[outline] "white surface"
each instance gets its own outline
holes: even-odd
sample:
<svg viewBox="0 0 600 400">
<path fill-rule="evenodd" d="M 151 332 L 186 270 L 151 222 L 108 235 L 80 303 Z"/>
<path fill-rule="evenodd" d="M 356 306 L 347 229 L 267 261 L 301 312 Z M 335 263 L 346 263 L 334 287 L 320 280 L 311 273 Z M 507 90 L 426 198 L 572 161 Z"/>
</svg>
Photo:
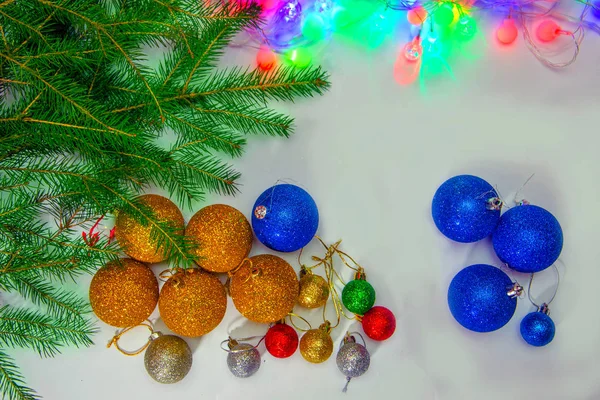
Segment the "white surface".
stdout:
<svg viewBox="0 0 600 400">
<path fill-rule="evenodd" d="M 335 399 L 398 398 L 410 400 L 600 399 L 600 319 L 597 312 L 600 280 L 598 233 L 600 222 L 598 167 L 600 91 L 600 39 L 590 33 L 577 64 L 562 72 L 547 70 L 528 54 L 520 38 L 517 48 L 502 51 L 491 45 L 476 63 L 457 58 L 452 63 L 456 79 L 444 78 L 429 82 L 427 95 L 420 92 L 419 86 L 400 87 L 394 83 L 391 72 L 397 49 L 390 47 L 371 52 L 333 43 L 324 64 L 331 73 L 333 88 L 323 97 L 293 105 L 279 105 L 296 116 L 296 135 L 290 139 L 252 138 L 244 159 L 234 162 L 243 173 L 241 193 L 237 198 L 213 197 L 207 201 L 231 204 L 249 216 L 256 196 L 279 179 L 290 179 L 308 189 L 318 203 L 321 216 L 319 234 L 329 242 L 344 238 L 342 248 L 364 265 L 377 293 L 377 304 L 389 307 L 397 314 L 397 331 L 389 341 L 379 344 L 369 341 L 372 358 L 369 373 L 351 382 L 347 395 L 340 393 L 345 380 L 336 367 L 334 357 L 322 365 L 307 364 L 297 352 L 291 359 L 277 360 L 264 353 L 262 368 L 252 379 L 235 379 L 226 368 L 226 354 L 218 346 L 231 330 L 236 335 L 265 332 L 263 328 L 245 325 L 230 302 L 224 323 L 204 338 L 188 341 L 194 349 L 194 366 L 187 378 L 177 385 L 163 386 L 152 381 L 144 370 L 143 356 L 127 357 L 104 347 L 115 331 L 103 324 L 94 348 L 67 351 L 56 359 L 41 360 L 31 353 L 18 352 L 17 359 L 29 384 L 50 400 L 93 399 Z M 533 309 L 526 299 L 520 300 L 515 317 L 499 332 L 475 335 L 459 326 L 452 318 L 446 304 L 447 285 L 457 271 L 473 263 L 498 263 L 488 241 L 472 245 L 453 244 L 437 232 L 430 216 L 430 200 L 439 183 L 460 172 L 478 175 L 495 185 L 509 200 L 530 174 L 537 173 L 523 193 L 528 200 L 552 211 L 562 225 L 565 237 L 562 284 L 551 311 L 558 330 L 554 342 L 545 348 L 528 347 L 517 332 L 521 317 Z M 534 290 L 540 294 L 553 283 L 550 269 Z M 147 334 L 141 330 L 122 342 L 134 348 Z M 244 64 L 253 57 L 249 51 L 233 60 Z M 345 326 L 332 333 L 337 345 L 345 332 Z M 80 293 L 87 293 L 89 278 L 80 281 Z M 312 323 L 318 324 L 319 312 L 310 315 Z M 252 253 L 266 252 L 258 242 Z M 285 257 L 297 268 L 294 254 Z M 524 285 L 528 276 L 514 275 Z"/>
</svg>

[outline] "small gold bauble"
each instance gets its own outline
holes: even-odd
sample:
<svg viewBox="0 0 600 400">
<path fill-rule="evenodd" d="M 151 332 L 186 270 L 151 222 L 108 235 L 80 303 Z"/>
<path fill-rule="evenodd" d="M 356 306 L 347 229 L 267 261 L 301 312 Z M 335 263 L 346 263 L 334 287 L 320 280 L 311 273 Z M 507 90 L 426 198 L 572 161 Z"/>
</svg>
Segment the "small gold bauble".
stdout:
<svg viewBox="0 0 600 400">
<path fill-rule="evenodd" d="M 252 257 L 241 266 L 231 279 L 230 286 L 230 293 L 236 309 L 245 317 L 252 321 L 260 323 L 269 323 L 281 320 L 292 310 L 298 296 L 298 281 L 295 271 L 286 261 L 277 256 L 264 254 Z"/>
<path fill-rule="evenodd" d="M 158 263 L 166 260 L 168 256 L 165 251 L 164 247 L 158 248 L 155 242 L 151 237 L 152 226 L 149 222 L 145 225 L 140 224 L 138 220 L 132 216 L 124 212 L 119 212 L 116 218 L 115 225 L 115 235 L 118 242 L 125 253 L 136 260 L 151 263 Z M 179 233 L 183 235 L 184 223 L 184 219 L 182 213 L 174 203 L 168 199 L 158 195 L 148 194 L 140 197 L 139 200 L 144 204 L 152 209 L 156 217 L 163 222 L 169 222 L 174 228 L 181 228 Z"/>
<path fill-rule="evenodd" d="M 159 293 L 157 280 L 154 274 L 146 264 L 130 259 L 123 259 L 110 262 L 96 272 L 90 284 L 89 294 L 91 307 L 99 319 L 112 326 L 123 328 L 136 325 L 148 318 L 155 308 L 158 300 Z"/>
<path fill-rule="evenodd" d="M 208 271 L 222 273 L 227 272 L 238 266 L 248 255 L 252 247 L 253 235 L 251 227 L 248 221 L 241 212 L 227 205 L 217 204 L 201 208 L 190 220 L 185 230 L 186 237 L 190 238 L 197 246 L 194 252 L 198 258 L 197 264 Z"/>
<path fill-rule="evenodd" d="M 331 355 L 333 351 L 333 342 L 330 335 L 328 327 L 323 324 L 320 328 L 307 331 L 300 340 L 299 346 L 302 357 L 312 363 L 321 363 L 327 360 Z"/>
<path fill-rule="evenodd" d="M 224 287 L 217 277 L 209 273 L 204 272 L 197 268 L 193 268 L 178 272 L 169 278 L 161 290 L 158 304 L 161 317 L 168 328 L 177 334 L 188 337 L 195 337 L 203 335 L 213 330 L 221 321 L 225 314 L 227 303 L 226 293 Z"/>
<path fill-rule="evenodd" d="M 329 287 L 325 279 L 318 275 L 309 272 L 302 276 L 299 283 L 299 294 L 297 302 L 300 306 L 311 309 L 322 307 L 327 302 L 329 295 Z"/>
<path fill-rule="evenodd" d="M 152 335 L 150 344 L 146 350 L 144 358 L 145 367 L 149 375 L 159 383 L 168 384 L 179 382 L 187 375 L 192 366 L 192 352 L 185 340 L 173 335 L 162 335 L 159 331 Z"/>
</svg>

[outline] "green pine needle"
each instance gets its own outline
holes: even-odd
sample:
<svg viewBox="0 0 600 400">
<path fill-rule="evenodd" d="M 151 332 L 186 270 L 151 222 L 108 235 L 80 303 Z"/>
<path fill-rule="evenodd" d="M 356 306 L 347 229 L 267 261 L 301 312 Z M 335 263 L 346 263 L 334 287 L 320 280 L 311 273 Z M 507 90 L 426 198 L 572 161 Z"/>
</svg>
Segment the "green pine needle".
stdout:
<svg viewBox="0 0 600 400">
<path fill-rule="evenodd" d="M 329 88 L 328 75 L 318 67 L 299 69 L 281 66 L 268 73 L 244 68 L 218 69 L 218 61 L 233 38 L 244 30 L 258 28 L 260 9 L 251 3 L 215 2 L 211 5 L 195 0 L 21 0 L 0 2 L 0 291 L 18 293 L 32 304 L 32 309 L 0 307 L 0 389 L 6 399 L 35 399 L 37 394 L 26 386 L 14 362 L 1 350 L 5 348 L 29 348 L 44 356 L 54 356 L 65 346 L 89 346 L 94 328 L 85 318 L 90 304 L 60 284 L 96 269 L 123 254 L 104 232 L 95 243 L 82 240 L 82 230 L 89 239 L 92 227 L 101 217 L 126 212 L 151 229 L 151 241 L 167 250 L 171 266 L 188 267 L 195 264 L 194 246 L 176 228 L 161 220 L 139 201 L 138 195 L 154 189 L 163 189 L 178 205 L 190 207 L 210 193 L 236 195 L 240 173 L 231 166 L 231 159 L 242 155 L 249 135 L 289 136 L 293 131 L 294 118 L 270 109 L 268 101 L 288 101 L 321 94 Z M 168 148 L 160 142 L 165 133 L 174 138 Z"/>
</svg>

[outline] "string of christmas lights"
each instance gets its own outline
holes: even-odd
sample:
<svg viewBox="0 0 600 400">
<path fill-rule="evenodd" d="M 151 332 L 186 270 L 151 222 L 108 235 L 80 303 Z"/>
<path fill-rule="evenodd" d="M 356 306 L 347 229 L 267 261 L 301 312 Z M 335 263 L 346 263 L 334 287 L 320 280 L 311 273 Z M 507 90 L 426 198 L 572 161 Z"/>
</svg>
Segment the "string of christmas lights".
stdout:
<svg viewBox="0 0 600 400">
<path fill-rule="evenodd" d="M 317 54 L 324 52 L 325 46 L 334 36 L 345 36 L 363 42 L 373 49 L 388 39 L 407 40 L 400 48 L 394 67 L 394 77 L 399 84 L 410 84 L 421 75 L 424 67 L 438 64 L 449 71 L 448 58 L 456 49 L 460 49 L 480 35 L 479 21 L 485 12 L 500 20 L 494 31 L 493 39 L 500 46 L 508 47 L 515 43 L 520 33 L 532 54 L 545 65 L 552 68 L 562 68 L 574 63 L 579 53 L 587 29 L 600 34 L 600 0 L 591 2 L 576 0 L 570 4 L 552 0 L 441 0 L 431 1 L 409 0 L 380 1 L 350 0 L 260 0 L 265 23 L 259 28 L 248 32 L 248 38 L 258 50 L 256 58 L 259 68 L 267 72 L 280 62 L 289 63 L 301 68 L 309 65 Z M 577 9 L 577 17 L 567 13 L 566 6 Z"/>
</svg>

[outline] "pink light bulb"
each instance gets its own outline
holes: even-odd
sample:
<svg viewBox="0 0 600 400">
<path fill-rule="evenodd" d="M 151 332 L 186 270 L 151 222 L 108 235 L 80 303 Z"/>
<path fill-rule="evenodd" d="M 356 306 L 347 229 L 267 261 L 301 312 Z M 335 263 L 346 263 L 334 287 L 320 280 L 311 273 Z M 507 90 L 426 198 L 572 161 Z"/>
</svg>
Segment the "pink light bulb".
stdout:
<svg viewBox="0 0 600 400">
<path fill-rule="evenodd" d="M 512 43 L 516 40 L 518 33 L 517 27 L 516 26 L 514 20 L 509 18 L 504 20 L 502 24 L 496 32 L 497 37 L 500 43 L 508 45 Z"/>
</svg>

